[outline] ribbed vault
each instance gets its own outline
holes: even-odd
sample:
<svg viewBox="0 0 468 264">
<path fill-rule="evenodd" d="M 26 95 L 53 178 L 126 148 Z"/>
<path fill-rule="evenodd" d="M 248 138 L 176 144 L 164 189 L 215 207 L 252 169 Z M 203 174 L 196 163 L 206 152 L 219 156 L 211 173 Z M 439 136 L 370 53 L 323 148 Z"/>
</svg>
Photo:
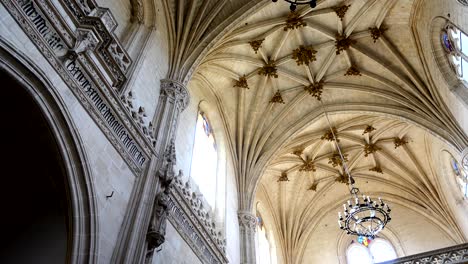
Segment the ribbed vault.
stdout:
<svg viewBox="0 0 468 264">
<path fill-rule="evenodd" d="M 468 143 L 466 132 L 461 130 L 446 107 L 438 98 L 437 91 L 427 83 L 423 65 L 418 56 L 418 51 L 413 42 L 409 23 L 413 0 L 394 0 L 340 1 L 320 1 L 316 9 L 305 8 L 291 14 L 287 5 L 281 2 L 268 4 L 237 25 L 216 43 L 201 63 L 189 84 L 211 91 L 224 122 L 224 130 L 234 162 L 241 210 L 251 210 L 256 197 L 267 208 L 286 263 L 300 263 L 307 244 L 318 220 L 342 202 L 347 192 L 346 184 L 340 183 L 339 176 L 343 174 L 342 168 L 329 159 L 337 152 L 332 141 L 327 140 L 327 124 L 324 112 L 328 115 L 339 136 L 340 144 L 347 156 L 352 173 L 358 183 L 372 192 L 377 192 L 396 205 L 429 217 L 455 244 L 465 239 L 445 205 L 428 158 L 427 148 L 431 140 L 441 140 L 450 148 L 460 152 Z M 303 164 L 308 162 L 315 170 L 300 171 Z M 283 172 L 289 181 L 277 182 Z M 337 193 L 324 199 L 323 193 Z"/>
</svg>

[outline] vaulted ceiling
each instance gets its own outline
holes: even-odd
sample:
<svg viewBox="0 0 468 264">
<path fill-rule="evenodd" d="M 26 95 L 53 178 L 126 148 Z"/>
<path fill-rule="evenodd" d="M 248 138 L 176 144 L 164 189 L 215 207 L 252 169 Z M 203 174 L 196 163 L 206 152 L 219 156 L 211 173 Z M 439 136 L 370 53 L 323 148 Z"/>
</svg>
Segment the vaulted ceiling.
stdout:
<svg viewBox="0 0 468 264">
<path fill-rule="evenodd" d="M 411 33 L 411 13 L 413 0 L 363 0 L 347 1 L 328 0 L 320 1 L 316 9 L 304 8 L 290 14 L 288 5 L 280 2 L 268 4 L 243 21 L 216 43 L 197 69 L 189 85 L 209 90 L 216 100 L 235 167 L 241 209 L 252 209 L 255 201 L 261 201 L 267 212 L 287 263 L 299 263 L 319 219 L 337 206 L 347 196 L 347 186 L 339 177 L 344 174 L 342 167 L 331 159 L 337 152 L 334 142 L 327 134 L 329 123 L 336 128 L 340 146 L 347 156 L 352 175 L 363 190 L 381 195 L 394 202 L 403 213 L 405 207 L 431 217 L 433 224 L 447 223 L 444 231 L 452 241 L 464 241 L 463 236 L 447 210 L 436 182 L 428 150 L 432 141 L 439 141 L 451 148 L 460 150 L 468 144 L 466 133 L 459 128 L 445 105 L 438 98 L 437 92 L 425 79 L 425 71 Z"/>
</svg>

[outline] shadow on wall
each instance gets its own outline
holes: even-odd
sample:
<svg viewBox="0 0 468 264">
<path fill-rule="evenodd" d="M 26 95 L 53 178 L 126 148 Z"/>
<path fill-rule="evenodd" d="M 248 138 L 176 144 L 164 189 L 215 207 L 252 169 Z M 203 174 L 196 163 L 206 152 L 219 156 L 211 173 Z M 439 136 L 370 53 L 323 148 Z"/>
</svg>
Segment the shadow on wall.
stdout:
<svg viewBox="0 0 468 264">
<path fill-rule="evenodd" d="M 2 131 L 1 150 L 3 151 L 1 161 L 2 179 L 0 195 L 2 217 L 0 221 L 2 232 L 0 247 L 0 263 L 66 263 L 71 231 L 69 216 L 70 212 L 67 190 L 66 175 L 56 140 L 52 134 L 47 122 L 36 103 L 20 84 L 16 82 L 4 72 L 0 72 L 0 79 L 2 83 L 3 101 L 1 105 Z"/>
</svg>

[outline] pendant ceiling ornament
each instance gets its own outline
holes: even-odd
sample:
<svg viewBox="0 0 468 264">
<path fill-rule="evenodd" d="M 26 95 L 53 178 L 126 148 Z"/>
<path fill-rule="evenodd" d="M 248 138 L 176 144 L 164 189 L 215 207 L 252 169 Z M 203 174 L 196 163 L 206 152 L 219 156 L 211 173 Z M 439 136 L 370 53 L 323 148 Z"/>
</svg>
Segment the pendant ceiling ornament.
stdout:
<svg viewBox="0 0 468 264">
<path fill-rule="evenodd" d="M 308 5 L 312 8 L 315 8 L 316 6 L 316 0 L 283 0 L 285 1 L 289 3 L 290 3 L 290 9 L 291 11 L 295 11 L 298 5 Z M 272 2 L 276 2 L 279 0 L 272 0 Z"/>
<path fill-rule="evenodd" d="M 355 181 L 349 172 L 347 165 L 347 161 L 340 148 L 336 134 L 336 129 L 333 128 L 324 107 L 322 102 L 322 107 L 324 111 L 329 127 L 331 135 L 338 151 L 337 155 L 343 168 L 344 173 L 343 178 L 347 177 L 347 184 L 350 189 L 350 194 L 351 198 L 343 205 L 343 212 L 338 212 L 338 224 L 340 228 L 350 235 L 354 235 L 362 237 L 366 237 L 373 240 L 379 232 L 386 226 L 391 219 L 390 214 L 391 210 L 388 204 L 386 204 L 379 196 L 378 201 L 372 199 L 368 196 L 363 195 L 360 199 L 360 191 L 355 185 Z"/>
</svg>

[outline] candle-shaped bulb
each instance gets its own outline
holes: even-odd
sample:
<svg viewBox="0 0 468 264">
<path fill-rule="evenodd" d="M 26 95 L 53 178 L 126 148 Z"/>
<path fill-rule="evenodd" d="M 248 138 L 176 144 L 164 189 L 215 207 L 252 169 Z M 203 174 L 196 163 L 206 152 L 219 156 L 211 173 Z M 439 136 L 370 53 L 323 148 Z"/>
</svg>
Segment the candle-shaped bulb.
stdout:
<svg viewBox="0 0 468 264">
<path fill-rule="evenodd" d="M 359 204 L 359 200 L 356 196 L 355 200 L 355 204 L 358 205 Z"/>
</svg>

